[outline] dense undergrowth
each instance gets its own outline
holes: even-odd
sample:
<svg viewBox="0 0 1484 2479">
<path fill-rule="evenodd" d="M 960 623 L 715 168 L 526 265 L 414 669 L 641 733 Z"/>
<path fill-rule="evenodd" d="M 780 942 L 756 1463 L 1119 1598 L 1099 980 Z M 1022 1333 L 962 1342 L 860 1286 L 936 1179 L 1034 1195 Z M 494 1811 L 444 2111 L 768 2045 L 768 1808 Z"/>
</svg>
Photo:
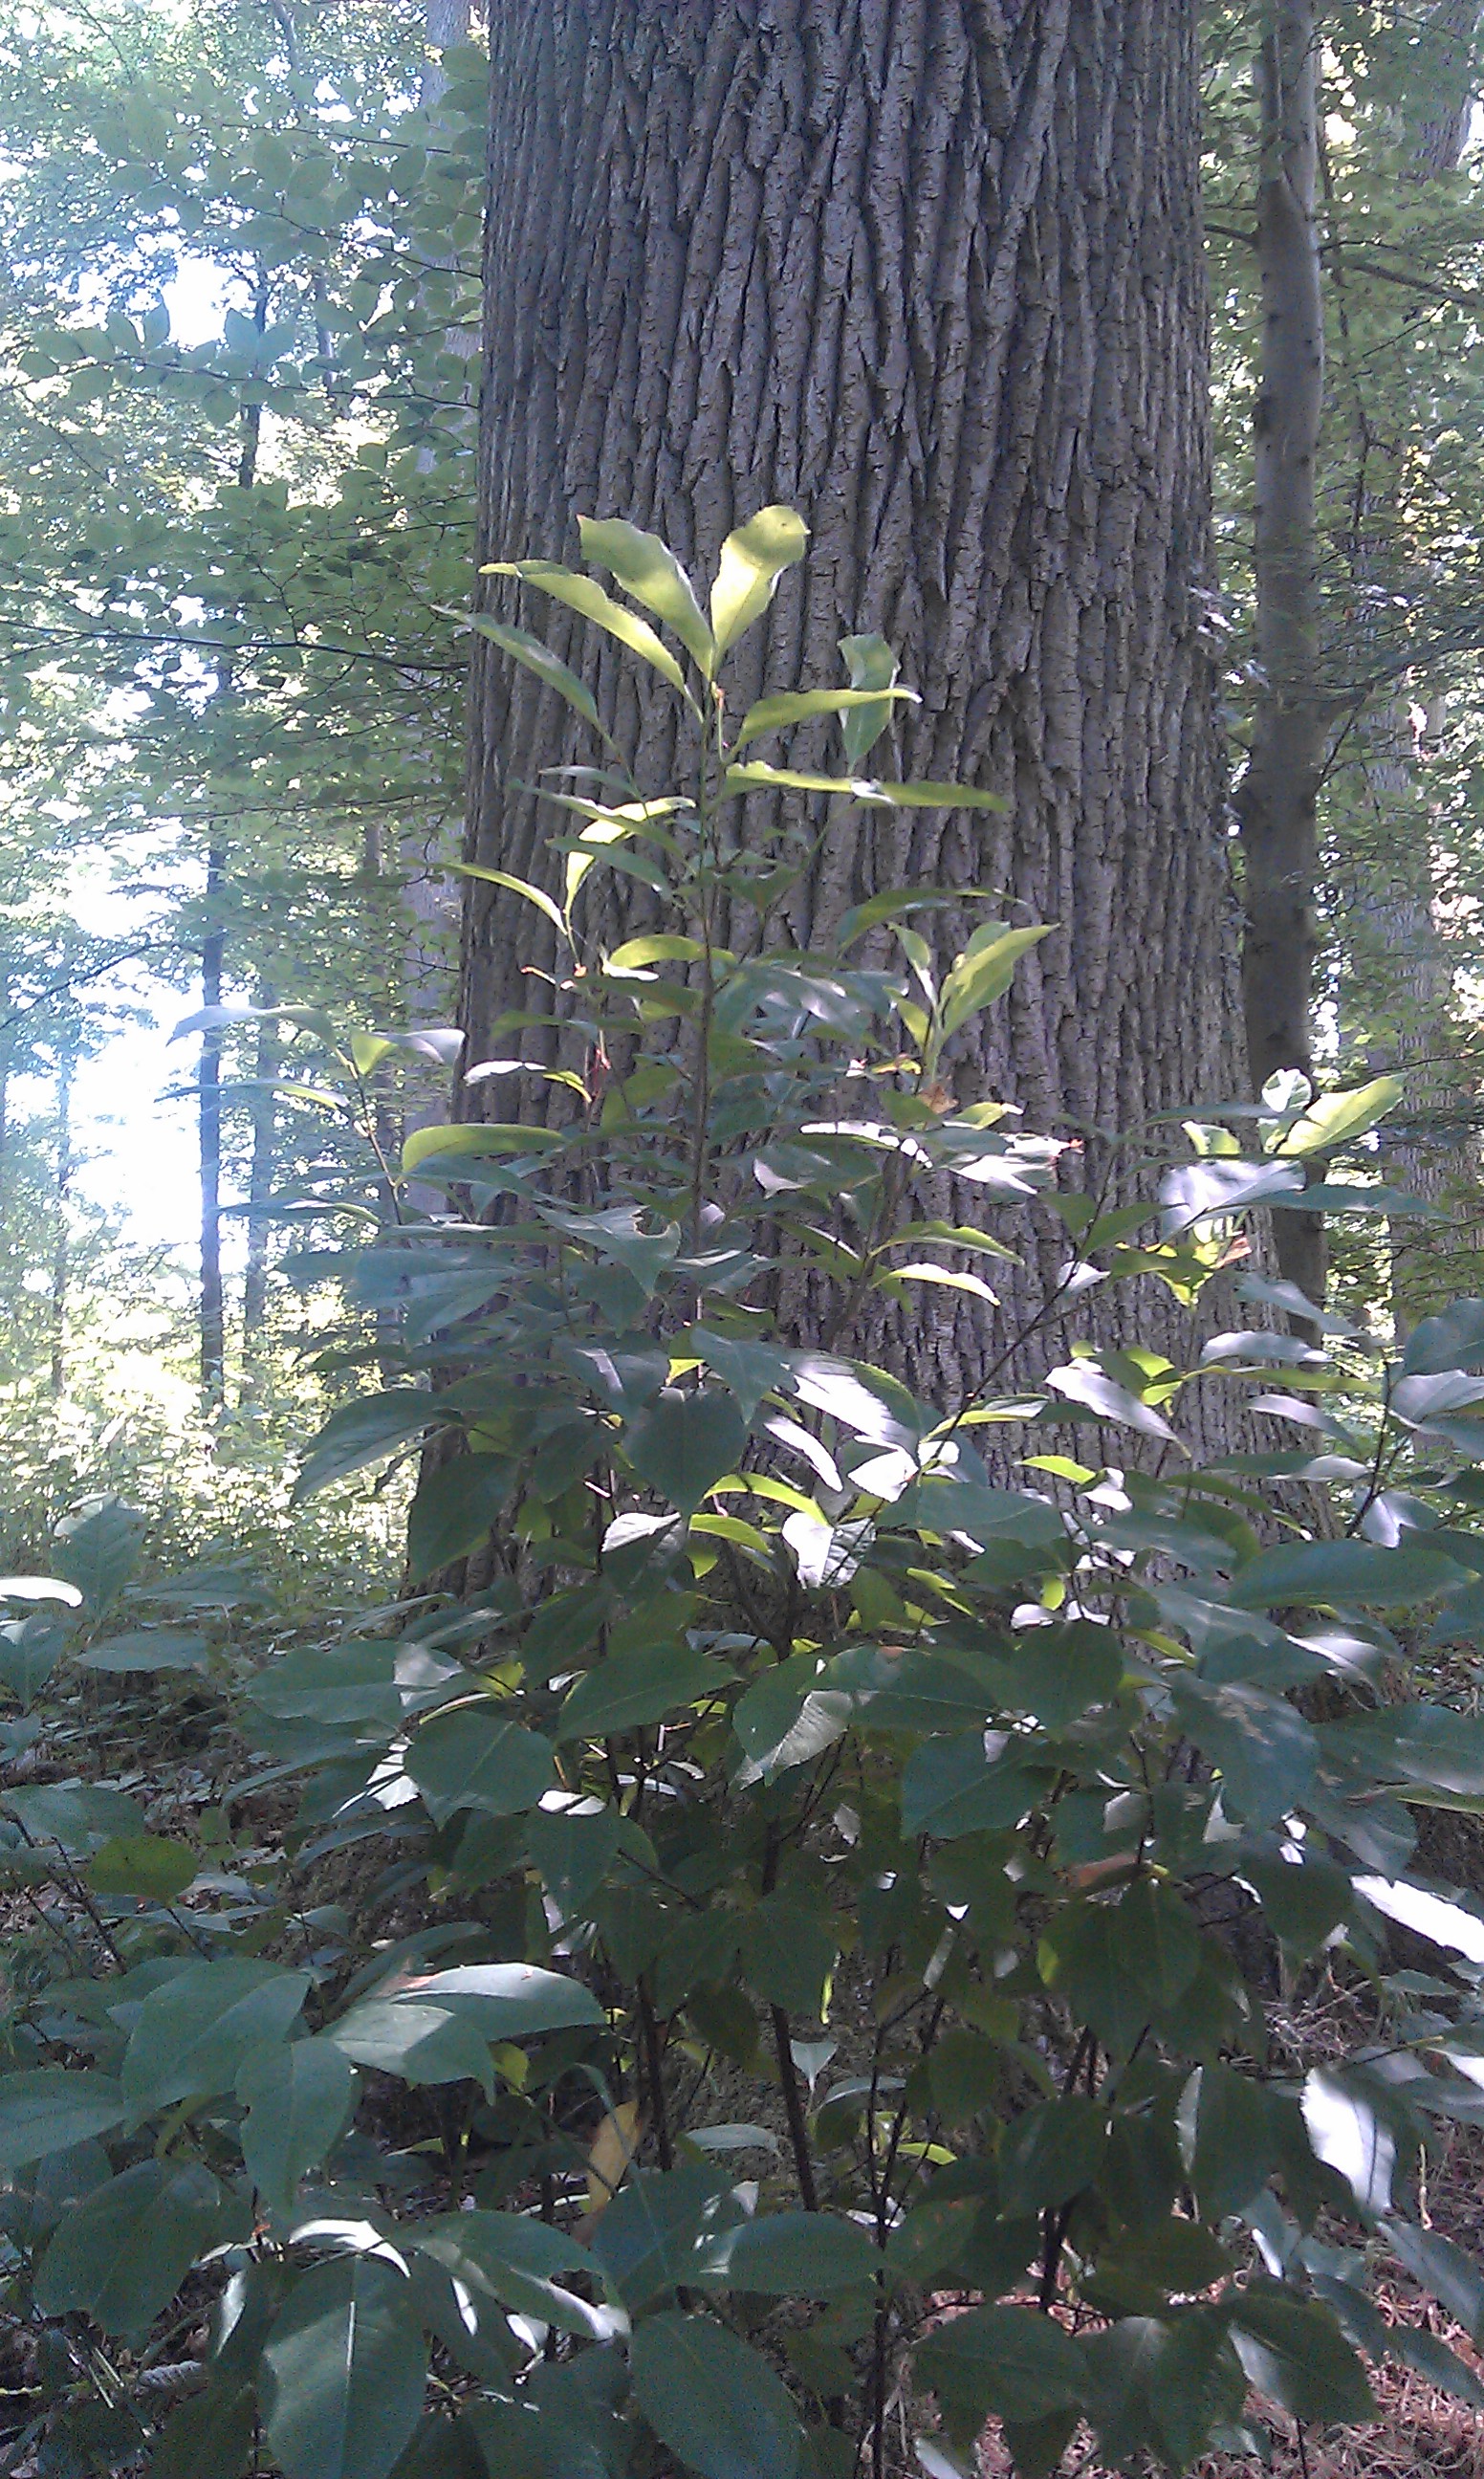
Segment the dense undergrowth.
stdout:
<svg viewBox="0 0 1484 2479">
<path fill-rule="evenodd" d="M 448 1200 L 300 1263 L 348 1301 L 343 1355 L 384 1381 L 333 1415 L 302 1458 L 298 1495 L 416 1463 L 406 1599 L 285 1619 L 238 1561 L 141 1562 L 140 1525 L 117 1498 L 82 1507 L 52 1546 L 53 1597 L 7 1626 L 3 1878 L 16 1930 L 0 2086 L 14 2471 L 430 2479 L 460 2473 L 779 2479 L 894 2467 L 904 2435 L 932 2474 L 967 2470 L 987 2421 L 1023 2473 L 1261 2449 L 1256 2395 L 1307 2423 L 1365 2419 L 1370 2362 L 1394 2353 L 1477 2409 L 1484 2390 L 1440 2338 L 1378 2311 L 1372 2277 L 1400 2263 L 1479 2338 L 1484 2278 L 1428 2220 L 1419 2181 L 1444 2131 L 1484 2113 L 1484 1910 L 1420 1857 L 1419 1818 L 1484 1807 L 1473 1656 L 1484 1601 L 1484 1302 L 1457 1301 L 1393 1354 L 1263 1274 L 1261 1219 L 1294 1206 L 1384 1214 L 1367 1143 L 1393 1087 L 1317 1098 L 1302 1086 L 1077 1152 L 950 1089 L 954 1040 L 1040 933 L 912 889 L 862 903 L 827 955 L 788 947 L 787 895 L 844 801 L 944 806 L 985 797 L 865 774 L 901 686 L 880 640 L 844 641 L 848 686 L 769 699 L 733 723 L 713 684 L 805 533 L 773 509 L 731 539 L 706 613 L 664 546 L 617 523 L 585 527 L 585 549 L 627 597 L 549 565 L 519 570 L 670 680 L 690 721 L 694 779 L 656 797 L 633 783 L 585 685 L 517 626 L 476 623 L 594 724 L 598 764 L 559 783 L 552 882 L 499 888 L 544 913 L 561 962 L 539 1004 L 502 1028 L 510 1116 L 419 1132 L 399 1179 Z M 929 1404 L 852 1346 L 969 1297 L 993 1317 L 996 1280 L 1056 1228 L 1062 1269 L 1015 1345 L 1030 1382 Z M 1087 1309 L 1123 1284 L 1190 1310 L 1191 1361 L 1094 1343 Z M 660 925 L 603 954 L 583 938 L 582 887 L 600 867 L 638 879 Z M 759 762 L 755 742 L 829 720 L 843 731 L 842 776 Z M 1246 1450 L 1200 1463 L 1182 1442 L 1195 1397 L 1245 1404 Z M 1347 2045 L 1294 2049 L 1292 1998 L 1320 1981 L 1344 1995 Z M 741 841 L 739 800 L 782 795 L 778 830 Z"/>
</svg>

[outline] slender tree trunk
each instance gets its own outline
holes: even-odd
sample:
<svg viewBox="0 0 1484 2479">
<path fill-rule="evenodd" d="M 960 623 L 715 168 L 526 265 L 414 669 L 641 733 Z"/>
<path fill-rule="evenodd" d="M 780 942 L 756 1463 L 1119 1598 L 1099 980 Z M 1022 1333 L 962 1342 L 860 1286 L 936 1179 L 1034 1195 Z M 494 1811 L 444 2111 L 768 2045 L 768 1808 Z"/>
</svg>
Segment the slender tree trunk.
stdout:
<svg viewBox="0 0 1484 2479">
<path fill-rule="evenodd" d="M 259 1020 L 255 1048 L 251 1152 L 248 1181 L 246 1252 L 243 1294 L 243 1393 L 244 1399 L 255 1393 L 264 1353 L 269 1274 L 269 1217 L 274 1183 L 276 1134 L 276 1102 L 272 1086 L 282 1064 L 282 1037 L 276 1018 L 265 1016 Z M 272 992 L 260 991 L 261 1004 L 272 1005 Z"/>
<path fill-rule="evenodd" d="M 71 1248 L 68 1217 L 74 1165 L 71 1111 L 72 1089 L 76 1064 L 75 1051 L 64 1044 L 57 1057 L 57 1120 L 54 1238 L 50 1307 L 51 1330 L 49 1391 L 53 1400 L 61 1400 L 65 1391 L 67 1367 L 67 1320 Z"/>
<path fill-rule="evenodd" d="M 1420 708 L 1411 686 L 1403 681 L 1378 699 L 1357 727 L 1367 810 L 1366 857 L 1353 894 L 1352 972 L 1372 1027 L 1368 1064 L 1399 1072 L 1407 1088 L 1401 1112 L 1378 1134 L 1384 1175 L 1399 1189 L 1444 1207 L 1477 1183 L 1478 1140 L 1458 1133 L 1459 1095 L 1451 1009 L 1454 967 L 1437 917 L 1435 820 L 1427 783 L 1428 758 L 1444 729 L 1442 700 Z M 1350 369 L 1350 412 L 1356 465 L 1349 559 L 1363 626 L 1376 598 L 1397 590 L 1403 580 L 1399 528 L 1406 477 L 1398 419 L 1372 410 L 1376 378 L 1365 354 Z M 1481 22 L 1480 0 L 1442 0 L 1426 19 L 1424 63 L 1408 101 L 1409 180 L 1420 187 L 1458 171 L 1472 105 L 1473 53 Z M 1400 1215 L 1390 1224 L 1393 1316 L 1399 1336 L 1457 1283 L 1436 1225 Z M 1342 325 L 1348 345 L 1347 296 L 1341 291 Z"/>
<path fill-rule="evenodd" d="M 399 945 L 403 1018 L 409 1026 L 448 1025 L 454 996 L 460 900 L 448 867 L 455 851 L 456 824 L 446 805 L 400 831 L 397 857 L 405 917 Z M 448 82 L 441 63 L 444 52 L 469 41 L 473 26 L 473 0 L 425 0 L 425 49 L 418 98 L 435 130 L 439 125 L 439 105 Z M 465 397 L 473 429 L 473 392 L 477 383 L 477 340 L 462 325 L 446 332 L 446 350 L 469 366 L 470 381 Z M 444 1117 L 444 1098 L 430 1093 L 402 1112 L 397 1150 L 404 1135 Z M 413 1188 L 407 1198 L 415 1214 L 437 1211 L 442 1201 L 436 1190 Z M 419 450 L 420 471 L 432 472 L 435 460 L 431 447 Z"/>
<path fill-rule="evenodd" d="M 425 36 L 428 54 L 437 55 L 469 41 L 473 18 L 473 0 L 426 0 Z M 445 83 L 439 62 L 429 58 L 424 64 L 420 83 L 420 99 L 425 109 L 433 108 Z"/>
<path fill-rule="evenodd" d="M 13 1066 L 13 1034 L 10 1022 L 12 989 L 9 961 L 0 958 L 0 1213 L 4 1212 L 9 1196 L 10 1163 L 9 1158 L 9 1091 Z"/>
<path fill-rule="evenodd" d="M 219 1407 L 225 1398 L 226 1338 L 225 1304 L 221 1254 L 221 1173 L 222 1169 L 221 1034 L 210 1029 L 203 1035 L 199 1071 L 198 1145 L 201 1214 L 200 1381 L 203 1403 L 209 1411 Z M 230 854 L 225 840 L 214 833 L 207 855 L 201 981 L 203 1009 L 221 1006 L 227 935 L 221 914 Z M 252 489 L 256 483 L 262 423 L 262 406 L 254 401 L 242 407 L 236 486 L 241 492 Z M 254 320 L 260 334 L 266 331 L 270 296 L 269 275 L 260 262 L 255 289 Z M 217 699 L 230 715 L 235 683 L 234 659 L 230 653 L 223 657 L 218 679 Z"/>
<path fill-rule="evenodd" d="M 1255 421 L 1255 513 L 1256 648 L 1262 675 L 1250 756 L 1236 801 L 1241 827 L 1245 913 L 1242 974 L 1249 1071 L 1256 1091 L 1283 1068 L 1313 1076 L 1311 1006 L 1316 948 L 1314 902 L 1318 870 L 1318 800 L 1326 752 L 1328 718 L 1320 676 L 1317 465 L 1324 395 L 1323 301 L 1315 206 L 1318 127 L 1319 31 L 1313 0 L 1267 0 L 1259 63 L 1263 148 L 1256 234 L 1264 316 Z M 1322 1307 L 1326 1259 L 1322 1214 L 1288 1213 L 1274 1216 L 1276 1255 L 1283 1275 Z"/>
<path fill-rule="evenodd" d="M 221 1034 L 210 1029 L 203 1034 L 198 1077 L 198 1154 L 201 1218 L 200 1248 L 200 1381 L 203 1402 L 208 1410 L 218 1407 L 224 1397 L 225 1324 L 221 1247 L 221 1169 L 222 1165 Z M 207 926 L 201 948 L 201 993 L 203 1009 L 221 1006 L 226 933 L 218 916 L 227 860 L 223 845 L 215 839 L 208 849 L 205 896 Z"/>
<path fill-rule="evenodd" d="M 1004 817 L 880 812 L 827 844 L 787 927 L 801 946 L 826 939 L 847 905 L 882 887 L 994 888 L 1009 919 L 1056 923 L 959 1071 L 964 1095 L 1004 1094 L 1039 1129 L 1131 1128 L 1155 1113 L 1232 1096 L 1241 1080 L 1211 645 L 1207 333 L 1197 181 L 1195 10 L 1172 0 L 740 0 L 704 11 L 676 0 L 508 0 L 491 14 L 492 126 L 480 479 L 483 556 L 576 556 L 576 514 L 621 514 L 656 530 L 705 575 L 727 532 L 766 501 L 791 502 L 812 527 L 808 560 L 785 579 L 736 692 L 836 679 L 842 632 L 881 629 L 924 699 L 894 726 L 902 773 L 964 779 L 1007 797 Z M 470 857 L 542 879 L 549 823 L 524 789 L 541 768 L 595 754 L 557 702 L 482 644 L 475 653 Z M 473 1061 L 541 1041 L 506 1024 L 552 956 L 538 914 L 483 887 L 466 905 L 461 1009 Z M 669 713 L 601 642 L 541 611 L 542 630 L 594 683 L 650 789 L 673 779 L 678 755 Z M 958 1389 L 1003 1346 L 1004 1329 L 948 1294 L 897 1342 L 898 1366 L 927 1393 Z M 1108 1313 L 1151 1327 L 1148 1297 Z M 1018 1322 L 1043 1265 L 1006 1310 Z"/>
</svg>

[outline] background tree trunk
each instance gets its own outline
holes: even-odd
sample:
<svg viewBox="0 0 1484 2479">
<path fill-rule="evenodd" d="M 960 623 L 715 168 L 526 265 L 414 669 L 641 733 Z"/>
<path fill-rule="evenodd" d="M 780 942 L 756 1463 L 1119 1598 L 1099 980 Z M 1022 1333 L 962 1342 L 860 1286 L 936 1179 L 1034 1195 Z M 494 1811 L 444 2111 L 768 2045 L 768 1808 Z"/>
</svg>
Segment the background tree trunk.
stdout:
<svg viewBox="0 0 1484 2479">
<path fill-rule="evenodd" d="M 1329 730 L 1320 667 L 1317 465 L 1324 399 L 1324 325 L 1320 262 L 1315 217 L 1319 100 L 1319 32 L 1312 0 L 1267 0 L 1259 61 L 1263 150 L 1256 226 L 1264 320 L 1254 423 L 1256 651 L 1262 676 L 1249 759 L 1236 799 L 1242 833 L 1245 913 L 1242 970 L 1248 1061 L 1255 1092 L 1283 1068 L 1313 1076 L 1311 1007 L 1316 948 L 1317 811 Z M 1322 1214 L 1287 1213 L 1273 1216 L 1275 1248 L 1281 1273 L 1322 1308 L 1327 1260 Z"/>
<path fill-rule="evenodd" d="M 56 1074 L 56 1136 L 55 1215 L 50 1304 L 51 1336 L 49 1392 L 54 1402 L 62 1399 L 66 1387 L 68 1301 L 71 1265 L 70 1203 L 74 1165 L 71 1105 L 77 1060 L 76 1046 L 65 1041 L 58 1051 Z"/>
<path fill-rule="evenodd" d="M 1435 696 L 1419 705 L 1416 688 L 1402 680 L 1377 697 L 1356 726 L 1363 797 L 1372 832 L 1351 897 L 1349 969 L 1373 1030 L 1368 1044 L 1367 1070 L 1399 1072 L 1406 1088 L 1402 1110 L 1378 1132 L 1384 1177 L 1402 1191 L 1455 1210 L 1454 1246 L 1474 1238 L 1479 1150 L 1469 1102 L 1460 1090 L 1452 1009 L 1454 966 L 1437 913 L 1436 801 L 1427 783 L 1428 760 L 1446 731 L 1446 701 Z M 1389 410 L 1368 354 L 1351 366 L 1348 412 L 1356 466 L 1348 556 L 1363 646 L 1375 636 L 1369 613 L 1409 585 L 1401 533 L 1407 475 L 1401 409 Z M 1461 164 L 1473 101 L 1475 46 L 1484 14 L 1477 0 L 1441 0 L 1427 17 L 1421 74 L 1408 96 L 1403 137 L 1409 180 L 1420 185 L 1446 179 Z M 1393 1314 L 1398 1335 L 1470 1281 L 1454 1265 L 1435 1224 L 1399 1215 L 1390 1225 Z M 1339 293 L 1342 342 L 1348 346 L 1348 308 L 1343 285 Z M 1470 1210 L 1459 1215 L 1458 1199 L 1467 1188 Z"/>
<path fill-rule="evenodd" d="M 265 1357 L 269 1268 L 269 1222 L 275 1173 L 277 1112 L 273 1083 L 283 1069 L 283 1038 L 278 1019 L 265 1014 L 257 1025 L 253 1069 L 254 1091 L 251 1112 L 252 1137 L 248 1179 L 245 1259 L 243 1292 L 243 1369 L 241 1393 L 244 1401 L 255 1395 Z M 275 1005 L 274 993 L 264 987 L 258 994 L 260 1006 Z"/>
<path fill-rule="evenodd" d="M 740 664 L 735 694 L 839 678 L 838 636 L 879 628 L 924 699 L 894 727 L 901 772 L 988 785 L 1008 797 L 1003 818 L 871 813 L 831 841 L 788 925 L 801 946 L 827 938 L 844 907 L 882 886 L 989 887 L 1009 919 L 1056 922 L 959 1071 L 964 1098 L 1002 1093 L 1038 1129 L 1131 1129 L 1155 1113 L 1231 1097 L 1242 1084 L 1212 655 L 1206 317 L 1197 182 L 1195 12 L 1178 0 L 742 0 L 702 11 L 676 0 L 507 0 L 491 17 L 492 112 L 481 470 L 483 556 L 576 556 L 576 514 L 620 514 L 657 530 L 706 576 L 725 533 L 768 500 L 797 506 L 813 539 Z M 541 879 L 550 821 L 520 787 L 544 767 L 595 754 L 554 701 L 482 643 L 475 653 L 470 857 Z M 531 907 L 475 887 L 466 906 L 461 1007 L 473 1061 L 540 1041 L 501 1026 L 551 956 Z M 675 771 L 673 719 L 605 647 L 542 608 L 538 626 L 589 677 L 653 789 Z M 961 1384 L 1001 1346 L 979 1309 L 926 1310 L 903 1371 L 927 1392 Z M 499 1080 L 466 1093 L 468 1115 L 509 1091 Z"/>
<path fill-rule="evenodd" d="M 218 1030 L 209 1029 L 202 1035 L 197 1099 L 200 1214 L 199 1366 L 202 1401 L 209 1412 L 223 1400 L 225 1374 L 225 1311 L 221 1250 L 222 1107 L 221 1090 L 222 1037 Z M 207 856 L 205 900 L 207 926 L 201 947 L 201 999 L 203 1009 L 221 1006 L 226 935 L 218 915 L 225 877 L 225 849 L 214 839 Z"/>
</svg>

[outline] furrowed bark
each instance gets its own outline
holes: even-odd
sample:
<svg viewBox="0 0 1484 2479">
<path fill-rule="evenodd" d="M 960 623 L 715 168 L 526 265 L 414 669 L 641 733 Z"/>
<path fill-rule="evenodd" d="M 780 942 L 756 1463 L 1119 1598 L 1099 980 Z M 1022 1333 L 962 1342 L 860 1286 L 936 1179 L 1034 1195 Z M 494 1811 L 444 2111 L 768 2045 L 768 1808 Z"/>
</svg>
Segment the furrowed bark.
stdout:
<svg viewBox="0 0 1484 2479">
<path fill-rule="evenodd" d="M 1236 797 L 1241 833 L 1245 918 L 1242 979 L 1249 1072 L 1255 1093 L 1283 1068 L 1313 1076 L 1311 1007 L 1316 949 L 1314 904 L 1318 860 L 1317 810 L 1329 729 L 1320 666 L 1317 465 L 1324 395 L 1323 300 L 1315 208 L 1318 124 L 1319 32 L 1311 0 L 1267 0 L 1259 64 L 1263 153 L 1256 230 L 1264 323 L 1254 422 L 1256 650 L 1262 675 L 1250 756 Z M 1322 1214 L 1287 1213 L 1274 1216 L 1275 1251 L 1282 1275 L 1321 1307 L 1327 1264 Z"/>
<path fill-rule="evenodd" d="M 901 712 L 882 772 L 964 779 L 1007 797 L 1003 818 L 875 813 L 832 836 L 786 926 L 801 946 L 823 942 L 848 905 L 883 886 L 989 887 L 1009 919 L 1057 923 L 954 1073 L 963 1099 L 1002 1093 L 1038 1129 L 1122 1128 L 1239 1090 L 1236 975 L 1211 644 L 1206 316 L 1197 189 L 1194 11 L 1176 0 L 739 0 L 706 11 L 662 0 L 510 0 L 491 16 L 492 125 L 481 448 L 482 556 L 576 557 L 576 514 L 621 514 L 660 532 L 705 580 L 724 534 L 768 500 L 796 505 L 813 539 L 741 660 L 731 696 L 839 677 L 838 636 L 879 628 L 924 703 Z M 545 880 L 550 821 L 522 788 L 543 768 L 595 755 L 557 702 L 484 644 L 475 648 L 470 859 Z M 505 1022 L 554 958 L 537 914 L 482 887 L 467 900 L 461 1012 L 472 1061 L 543 1047 Z M 920 1392 L 951 1398 L 993 1363 L 1049 1280 L 1050 1241 L 999 1316 L 946 1292 L 882 1346 Z M 675 778 L 678 748 L 668 708 L 582 625 L 528 606 L 518 613 L 583 673 L 652 790 Z M 1109 1332 L 1158 1340 L 1148 1297 L 1106 1308 Z M 643 890 L 616 881 L 610 926 L 643 927 Z M 465 1091 L 466 1114 L 511 1096 L 502 1081 Z"/>
</svg>

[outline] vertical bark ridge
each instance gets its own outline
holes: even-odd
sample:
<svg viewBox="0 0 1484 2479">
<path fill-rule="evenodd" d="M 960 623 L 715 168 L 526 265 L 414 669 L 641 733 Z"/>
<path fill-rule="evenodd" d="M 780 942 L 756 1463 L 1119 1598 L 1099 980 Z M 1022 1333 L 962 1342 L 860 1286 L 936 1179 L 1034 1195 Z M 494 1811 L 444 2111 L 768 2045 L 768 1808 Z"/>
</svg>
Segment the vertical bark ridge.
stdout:
<svg viewBox="0 0 1484 2479">
<path fill-rule="evenodd" d="M 964 1097 L 1002 1092 L 1037 1127 L 1119 1126 L 1237 1091 L 1233 932 L 1205 600 L 1209 592 L 1206 325 L 1197 189 L 1193 12 L 1170 0 L 732 0 L 704 9 L 674 0 L 509 0 L 491 18 L 493 93 L 481 487 L 485 556 L 576 557 L 576 514 L 623 514 L 660 532 L 705 581 L 724 534 L 766 500 L 791 501 L 812 527 L 810 552 L 744 652 L 732 695 L 838 677 L 840 634 L 880 628 L 924 701 L 892 727 L 903 773 L 964 779 L 1007 796 L 1004 817 L 877 812 L 833 831 L 788 926 L 801 945 L 825 937 L 846 904 L 883 885 L 989 886 L 1013 917 L 1058 923 L 958 1071 Z M 543 766 L 591 754 L 551 698 L 482 647 L 475 664 L 470 856 L 539 879 L 549 823 L 518 786 Z M 519 1046 L 499 1019 L 524 1002 L 521 965 L 550 965 L 541 924 L 474 890 L 466 920 L 463 1011 L 473 1059 Z M 678 755 L 673 721 L 607 647 L 543 608 L 536 625 L 584 673 L 656 789 Z M 986 1347 L 972 1316 L 944 1309 L 922 1347 L 958 1377 Z"/>
</svg>

